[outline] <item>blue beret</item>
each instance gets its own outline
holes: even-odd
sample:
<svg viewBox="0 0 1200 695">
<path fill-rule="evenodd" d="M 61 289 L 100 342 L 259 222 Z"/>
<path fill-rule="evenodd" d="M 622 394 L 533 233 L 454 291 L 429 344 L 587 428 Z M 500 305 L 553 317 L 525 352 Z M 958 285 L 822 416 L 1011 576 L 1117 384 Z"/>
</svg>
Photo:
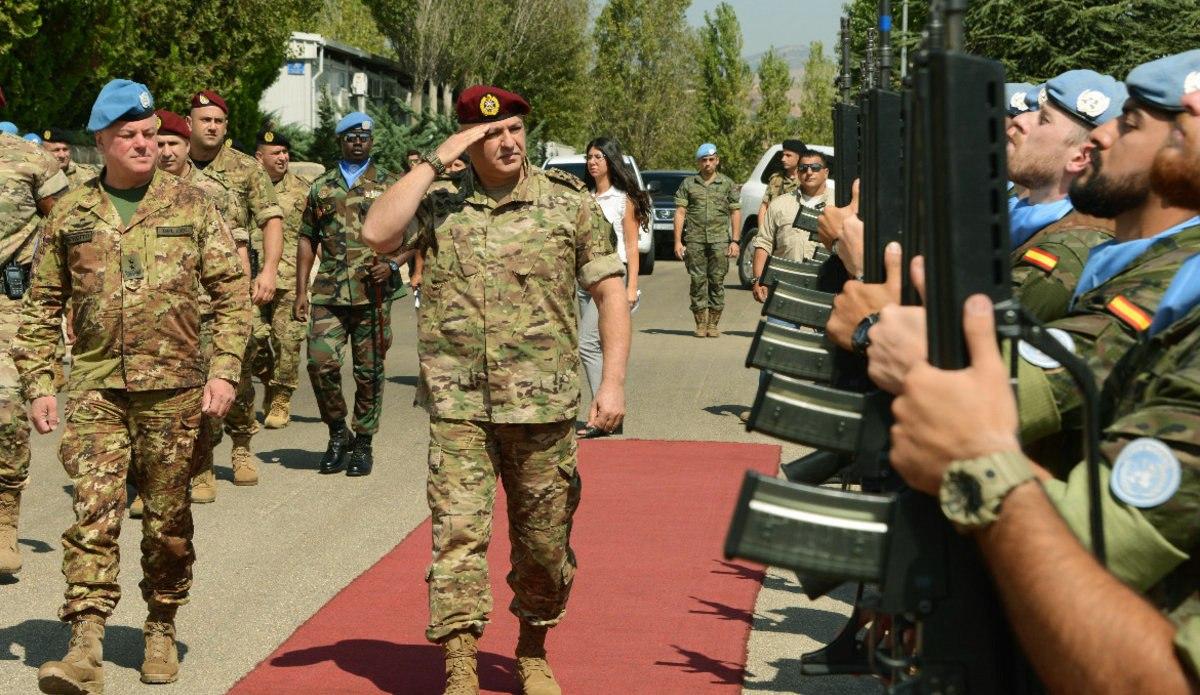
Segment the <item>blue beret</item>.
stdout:
<svg viewBox="0 0 1200 695">
<path fill-rule="evenodd" d="M 114 79 L 107 83 L 101 90 L 92 108 L 87 130 L 94 133 L 106 128 L 115 122 L 123 120 L 140 120 L 151 117 L 154 112 L 154 101 L 149 90 L 145 85 L 124 79 Z"/>
<path fill-rule="evenodd" d="M 711 143 L 705 143 L 698 147 L 696 154 L 696 158 L 699 159 L 707 156 L 711 156 L 717 154 L 717 149 L 715 144 Z"/>
<path fill-rule="evenodd" d="M 1006 83 L 1005 88 L 1005 94 L 1006 112 L 1008 116 L 1012 117 L 1024 112 L 1032 110 L 1028 104 L 1027 99 L 1028 94 L 1034 91 L 1034 85 L 1022 82 L 1020 83 Z"/>
<path fill-rule="evenodd" d="M 354 111 L 343 117 L 337 124 L 335 128 L 335 134 L 340 135 L 351 129 L 359 128 L 365 131 L 371 131 L 373 127 L 373 120 L 366 114 L 359 111 Z"/>
<path fill-rule="evenodd" d="M 1025 93 L 1025 102 L 1026 110 L 1031 111 L 1038 111 L 1045 99 L 1045 83 L 1034 86 Z"/>
<path fill-rule="evenodd" d="M 1114 118 L 1120 114 L 1128 94 L 1123 83 L 1110 76 L 1101 74 L 1091 70 L 1073 70 L 1061 74 L 1048 81 L 1045 86 L 1047 100 L 1072 115 L 1092 126 L 1099 126 Z"/>
<path fill-rule="evenodd" d="M 0 122 L 0 133 L 5 133 L 14 135 L 18 134 L 19 130 L 15 123 L 8 121 Z"/>
<path fill-rule="evenodd" d="M 23 136 L 24 140 L 37 144 L 42 144 L 43 140 L 38 134 L 30 132 Z"/>
<path fill-rule="evenodd" d="M 1182 99 L 1184 95 L 1200 89 L 1200 48 L 1166 57 L 1139 65 L 1130 72 L 1126 82 L 1130 95 L 1147 105 L 1171 112 L 1183 111 Z"/>
</svg>

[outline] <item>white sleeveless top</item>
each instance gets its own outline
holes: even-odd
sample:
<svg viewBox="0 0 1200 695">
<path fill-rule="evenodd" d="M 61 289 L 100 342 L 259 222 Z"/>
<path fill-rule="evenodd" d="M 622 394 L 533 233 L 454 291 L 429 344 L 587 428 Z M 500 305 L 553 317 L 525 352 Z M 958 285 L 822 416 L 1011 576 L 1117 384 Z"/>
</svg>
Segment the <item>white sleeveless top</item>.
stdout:
<svg viewBox="0 0 1200 695">
<path fill-rule="evenodd" d="M 614 187 L 610 187 L 606 192 L 592 195 L 600 207 L 606 220 L 612 225 L 615 235 L 615 244 L 618 255 L 623 263 L 628 263 L 623 230 L 623 220 L 628 199 L 626 193 Z"/>
</svg>

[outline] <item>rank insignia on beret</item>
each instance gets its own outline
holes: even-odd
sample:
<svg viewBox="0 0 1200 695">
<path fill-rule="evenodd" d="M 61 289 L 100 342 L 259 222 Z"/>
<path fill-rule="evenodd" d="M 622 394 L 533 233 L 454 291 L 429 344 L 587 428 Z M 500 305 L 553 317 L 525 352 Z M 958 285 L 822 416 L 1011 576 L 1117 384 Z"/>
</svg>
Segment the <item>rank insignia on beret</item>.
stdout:
<svg viewBox="0 0 1200 695">
<path fill-rule="evenodd" d="M 143 109 L 148 109 L 152 106 L 152 101 L 149 93 L 143 90 L 139 95 L 139 102 Z"/>
<path fill-rule="evenodd" d="M 1026 92 L 1015 92 L 1010 100 L 1009 105 L 1012 109 L 1023 112 L 1029 110 L 1025 103 L 1026 96 Z"/>
<path fill-rule="evenodd" d="M 274 133 L 270 131 L 266 131 L 263 136 L 264 142 L 269 143 L 273 142 L 275 138 Z"/>
<path fill-rule="evenodd" d="M 199 94 L 197 99 L 201 105 L 206 105 L 210 104 L 210 100 L 207 96 L 203 94 Z"/>
<path fill-rule="evenodd" d="M 487 94 L 481 98 L 479 106 L 481 112 L 484 116 L 491 117 L 496 116 L 500 110 L 500 103 L 497 97 L 492 94 Z"/>
<path fill-rule="evenodd" d="M 162 120 L 160 116 L 156 115 L 156 129 L 161 129 L 162 125 Z"/>
<path fill-rule="evenodd" d="M 1111 99 L 1106 95 L 1096 90 L 1083 90 L 1076 99 L 1076 107 L 1079 112 L 1091 118 L 1097 118 L 1107 110 L 1111 103 Z"/>
<path fill-rule="evenodd" d="M 1200 71 L 1193 71 L 1187 75 L 1184 81 L 1184 94 L 1188 94 L 1193 92 L 1200 91 Z"/>
<path fill-rule="evenodd" d="M 1060 259 L 1055 255 L 1038 248 L 1031 248 L 1022 256 L 1022 260 L 1035 266 L 1047 272 L 1053 271 Z"/>
<path fill-rule="evenodd" d="M 52 132 L 49 130 L 45 130 L 43 133 L 43 139 L 45 140 L 49 140 L 52 136 Z"/>
<path fill-rule="evenodd" d="M 1147 330 L 1152 322 L 1152 316 L 1122 295 L 1118 295 L 1107 304 L 1106 308 L 1125 323 L 1139 332 Z"/>
<path fill-rule="evenodd" d="M 1048 98 L 1047 90 L 1044 86 L 1039 92 L 1037 101 L 1039 106 L 1039 108 L 1044 106 Z"/>
</svg>

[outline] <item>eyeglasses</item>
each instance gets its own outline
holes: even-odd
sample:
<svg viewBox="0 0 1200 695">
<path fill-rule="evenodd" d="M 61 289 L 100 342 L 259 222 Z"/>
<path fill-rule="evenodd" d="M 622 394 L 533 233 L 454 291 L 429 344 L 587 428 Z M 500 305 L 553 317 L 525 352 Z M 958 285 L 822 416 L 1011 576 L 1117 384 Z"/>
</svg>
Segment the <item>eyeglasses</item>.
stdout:
<svg viewBox="0 0 1200 695">
<path fill-rule="evenodd" d="M 801 172 L 808 171 L 817 172 L 821 171 L 825 169 L 825 165 L 820 163 L 814 163 L 810 164 L 797 164 L 797 171 Z"/>
<path fill-rule="evenodd" d="M 343 141 L 347 143 L 362 142 L 369 142 L 372 138 L 371 134 L 358 133 L 350 133 L 342 136 Z"/>
</svg>

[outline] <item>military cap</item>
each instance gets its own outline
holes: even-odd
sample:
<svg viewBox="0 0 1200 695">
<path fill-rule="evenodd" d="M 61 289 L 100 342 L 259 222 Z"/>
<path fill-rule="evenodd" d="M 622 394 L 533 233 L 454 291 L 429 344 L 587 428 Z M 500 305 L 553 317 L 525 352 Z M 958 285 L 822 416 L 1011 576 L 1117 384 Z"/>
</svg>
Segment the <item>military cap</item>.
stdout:
<svg viewBox="0 0 1200 695">
<path fill-rule="evenodd" d="M 191 109 L 215 106 L 219 108 L 228 116 L 229 111 L 226 102 L 218 93 L 212 90 L 202 90 L 193 95 L 191 102 Z"/>
<path fill-rule="evenodd" d="M 782 143 L 782 150 L 793 152 L 799 155 L 803 155 L 809 152 L 805 143 L 798 139 L 785 139 Z"/>
<path fill-rule="evenodd" d="M 718 154 L 717 153 L 717 148 L 715 144 L 711 143 L 704 143 L 697 148 L 696 157 L 697 159 Z"/>
<path fill-rule="evenodd" d="M 345 116 L 336 124 L 335 132 L 338 136 L 348 131 L 356 129 L 370 133 L 373 129 L 373 121 L 367 114 L 360 111 L 354 111 L 349 113 Z"/>
<path fill-rule="evenodd" d="M 474 85 L 461 92 L 454 106 L 459 124 L 476 124 L 501 120 L 514 116 L 522 116 L 530 113 L 530 106 L 526 99 L 519 94 L 488 85 Z"/>
<path fill-rule="evenodd" d="M 48 128 L 41 131 L 40 136 L 44 142 L 59 143 L 68 143 L 71 141 L 67 131 L 57 128 Z"/>
<path fill-rule="evenodd" d="M 191 136 L 191 130 L 185 118 L 180 115 L 168 110 L 162 109 L 158 109 L 155 113 L 158 118 L 158 133 L 176 135 L 188 141 Z"/>
<path fill-rule="evenodd" d="M 1091 70 L 1073 70 L 1061 74 L 1048 81 L 1045 86 L 1047 100 L 1072 115 L 1092 126 L 1099 126 L 1114 118 L 1120 114 L 1127 94 L 1124 84 L 1110 76 L 1101 74 Z"/>
<path fill-rule="evenodd" d="M 256 140 L 256 145 L 278 145 L 286 148 L 291 149 L 291 144 L 288 138 L 282 133 L 269 129 L 261 129 L 257 135 Z"/>
<path fill-rule="evenodd" d="M 24 135 L 23 138 L 25 140 L 31 142 L 35 144 L 42 144 L 43 140 L 37 133 L 30 132 Z"/>
<path fill-rule="evenodd" d="M 1033 87 L 1025 93 L 1025 105 L 1027 111 L 1038 111 L 1046 99 L 1045 84 L 1044 82 Z"/>
<path fill-rule="evenodd" d="M 1200 49 L 1195 49 L 1144 63 L 1134 68 L 1127 77 L 1126 85 L 1131 96 L 1150 106 L 1171 112 L 1179 112 L 1184 110 L 1182 100 L 1185 95 L 1200 89 Z"/>
<path fill-rule="evenodd" d="M 13 135 L 18 135 L 19 130 L 15 123 L 8 121 L 0 122 L 0 133 L 5 133 Z"/>
<path fill-rule="evenodd" d="M 106 128 L 118 121 L 142 120 L 153 114 L 154 102 L 149 90 L 145 85 L 124 79 L 114 79 L 107 83 L 101 90 L 92 108 L 87 128 L 89 132 L 97 132 Z"/>
<path fill-rule="evenodd" d="M 1025 82 L 1019 83 L 1006 83 L 1005 88 L 1005 95 L 1006 111 L 1008 116 L 1013 117 L 1021 113 L 1031 110 L 1027 101 L 1027 94 L 1035 89 L 1033 85 Z"/>
</svg>

